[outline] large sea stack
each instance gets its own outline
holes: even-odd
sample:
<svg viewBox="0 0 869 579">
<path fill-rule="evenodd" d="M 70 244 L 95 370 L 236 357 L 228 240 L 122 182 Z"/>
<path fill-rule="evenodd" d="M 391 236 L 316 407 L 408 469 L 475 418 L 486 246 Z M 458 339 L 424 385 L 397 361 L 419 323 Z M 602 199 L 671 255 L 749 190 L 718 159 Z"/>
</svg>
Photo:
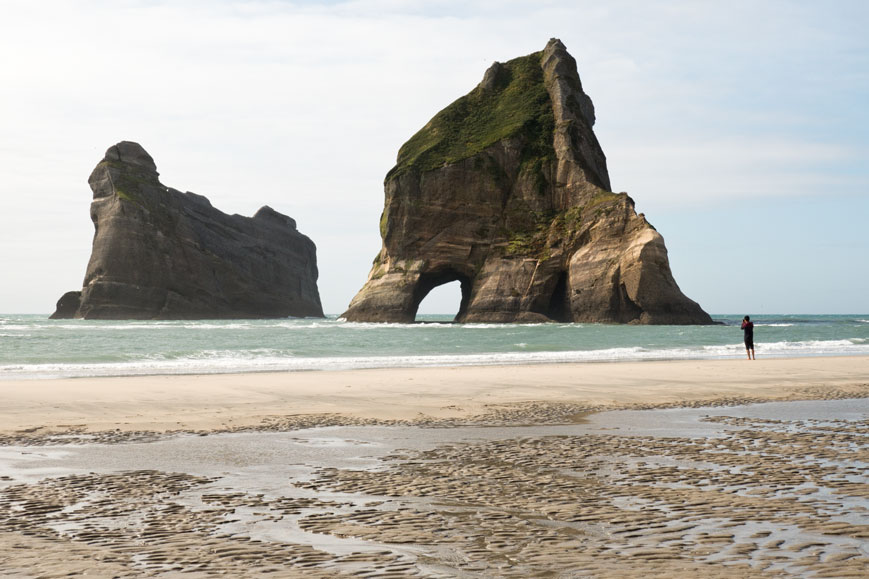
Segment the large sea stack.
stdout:
<svg viewBox="0 0 869 579">
<path fill-rule="evenodd" d="M 154 160 L 139 144 L 125 141 L 109 148 L 88 179 L 93 195 L 90 213 L 95 229 L 92 252 L 81 292 L 64 293 L 52 318 L 139 319 L 271 318 L 293 316 L 323 317 L 317 285 L 316 247 L 310 239 L 297 231 L 294 220 L 264 205 L 252 218 L 226 214 L 213 207 L 205 197 L 189 192 L 183 193 L 160 184 Z"/>
<path fill-rule="evenodd" d="M 440 112 L 399 150 L 396 166 L 385 177 L 385 207 L 379 224 L 383 243 L 366 282 L 343 315 L 349 321 L 413 322 L 420 302 L 435 286 L 459 280 L 462 296 L 457 322 L 590 322 L 656 324 L 712 324 L 710 316 L 681 292 L 671 273 L 663 238 L 634 208 L 634 202 L 627 194 L 611 192 L 605 156 L 592 130 L 595 118 L 592 100 L 583 92 L 575 61 L 558 39 L 551 39 L 544 51 L 490 66 L 478 87 Z"/>
</svg>

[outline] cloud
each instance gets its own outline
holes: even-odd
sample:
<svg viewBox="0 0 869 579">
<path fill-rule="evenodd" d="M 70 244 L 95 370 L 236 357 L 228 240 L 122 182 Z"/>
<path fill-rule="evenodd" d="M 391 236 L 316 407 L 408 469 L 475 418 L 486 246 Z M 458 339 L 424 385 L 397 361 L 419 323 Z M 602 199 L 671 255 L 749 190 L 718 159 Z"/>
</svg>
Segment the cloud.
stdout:
<svg viewBox="0 0 869 579">
<path fill-rule="evenodd" d="M 762 197 L 805 197 L 835 193 L 848 194 L 859 192 L 869 193 L 869 179 L 866 174 L 851 175 L 845 168 L 859 164 L 867 156 L 848 147 L 836 144 L 809 143 L 767 136 L 716 139 L 692 136 L 660 143 L 634 142 L 611 149 L 608 157 L 611 179 L 614 189 L 625 190 L 638 200 L 638 207 L 653 205 L 657 207 L 702 205 Z"/>
</svg>

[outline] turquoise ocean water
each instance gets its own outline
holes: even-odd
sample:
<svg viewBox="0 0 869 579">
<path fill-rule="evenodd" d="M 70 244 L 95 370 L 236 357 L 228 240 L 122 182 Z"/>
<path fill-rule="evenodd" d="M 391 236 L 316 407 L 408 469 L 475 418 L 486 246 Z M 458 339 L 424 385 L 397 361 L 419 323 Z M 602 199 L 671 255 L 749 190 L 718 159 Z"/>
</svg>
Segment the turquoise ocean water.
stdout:
<svg viewBox="0 0 869 579">
<path fill-rule="evenodd" d="M 744 356 L 740 326 L 741 315 L 712 316 L 721 326 L 625 326 L 590 324 L 450 324 L 451 316 L 420 316 L 427 323 L 405 324 L 348 323 L 335 318 L 311 319 L 190 321 L 111 321 L 49 320 L 43 315 L 0 315 L 0 379 L 163 374 L 218 373 L 500 364 L 738 358 Z M 869 355 L 869 314 L 865 315 L 781 315 L 753 316 L 758 357 Z"/>
</svg>

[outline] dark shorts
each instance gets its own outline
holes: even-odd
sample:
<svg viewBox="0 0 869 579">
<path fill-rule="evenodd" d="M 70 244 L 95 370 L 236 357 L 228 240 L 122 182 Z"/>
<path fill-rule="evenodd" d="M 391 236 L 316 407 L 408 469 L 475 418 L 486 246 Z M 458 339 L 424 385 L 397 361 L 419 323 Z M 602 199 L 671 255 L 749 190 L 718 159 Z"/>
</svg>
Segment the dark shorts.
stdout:
<svg viewBox="0 0 869 579">
<path fill-rule="evenodd" d="M 754 346 L 753 339 L 747 338 L 744 341 L 746 349 L 754 349 Z"/>
</svg>

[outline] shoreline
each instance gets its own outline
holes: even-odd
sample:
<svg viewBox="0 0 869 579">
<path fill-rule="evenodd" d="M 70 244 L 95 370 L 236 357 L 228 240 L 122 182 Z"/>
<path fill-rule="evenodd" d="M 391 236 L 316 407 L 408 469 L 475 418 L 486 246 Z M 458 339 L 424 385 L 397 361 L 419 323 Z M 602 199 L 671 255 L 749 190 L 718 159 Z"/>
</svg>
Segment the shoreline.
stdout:
<svg viewBox="0 0 869 579">
<path fill-rule="evenodd" d="M 502 360 L 490 362 L 475 361 L 464 363 L 451 362 L 456 358 L 449 356 L 424 356 L 431 358 L 443 357 L 448 360 L 443 363 L 423 363 L 388 366 L 341 366 L 334 369 L 313 366 L 309 367 L 258 369 L 243 368 L 235 370 L 199 371 L 144 371 L 136 373 L 116 373 L 73 375 L 20 375 L 12 374 L 0 375 L 0 388 L 4 383 L 19 382 L 23 383 L 45 381 L 138 378 L 212 376 L 224 376 L 334 372 L 410 370 L 420 369 L 477 368 L 505 368 L 523 366 L 622 364 L 640 364 L 670 362 L 720 362 L 745 360 L 741 353 L 737 355 L 700 357 L 601 358 L 573 360 L 532 359 L 517 361 L 506 361 Z M 859 358 L 869 356 L 869 354 L 857 353 L 808 354 L 801 353 L 792 355 L 763 355 L 761 360 L 787 360 L 807 358 Z M 344 358 L 321 358 L 322 360 L 339 361 Z"/>
<path fill-rule="evenodd" d="M 723 405 L 780 400 L 869 397 L 869 356 L 773 358 L 750 362 L 744 359 L 574 363 L 402 368 L 225 374 L 165 375 L 0 381 L 0 435 L 3 439 L 36 438 L 49 434 L 109 432 L 122 433 L 226 432 L 247 429 L 288 430 L 316 425 L 361 424 L 448 425 L 452 423 L 555 423 L 582 412 L 623 408 L 648 408 L 672 406 Z"/>
</svg>

